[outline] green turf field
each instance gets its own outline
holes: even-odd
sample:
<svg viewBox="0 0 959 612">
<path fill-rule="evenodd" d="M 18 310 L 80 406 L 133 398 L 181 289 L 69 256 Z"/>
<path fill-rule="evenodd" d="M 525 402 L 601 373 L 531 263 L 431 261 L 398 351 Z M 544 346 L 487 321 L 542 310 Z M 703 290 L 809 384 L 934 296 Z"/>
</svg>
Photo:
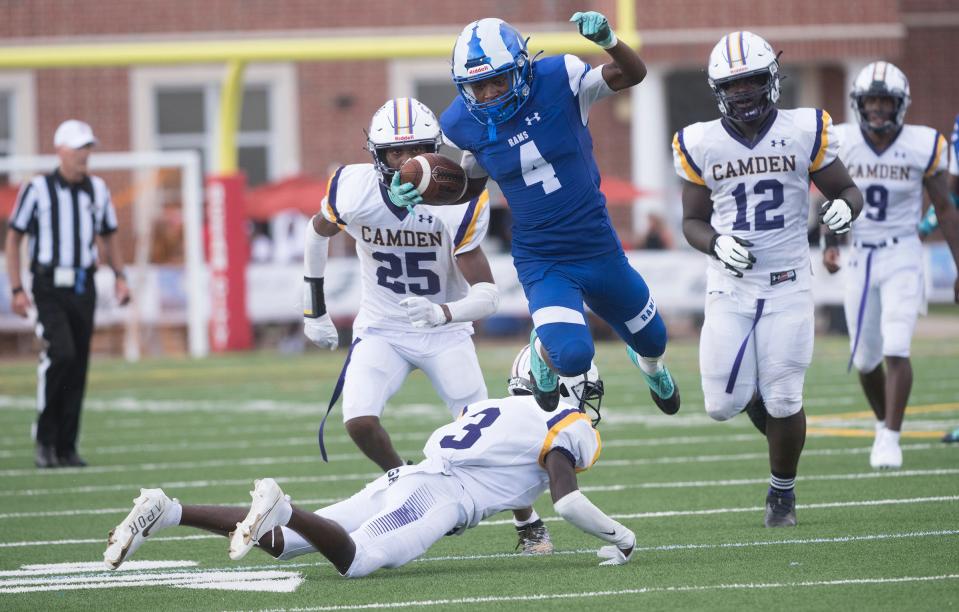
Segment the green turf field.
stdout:
<svg viewBox="0 0 959 612">
<path fill-rule="evenodd" d="M 797 489 L 799 527 L 770 531 L 761 527 L 768 470 L 765 441 L 743 416 L 725 424 L 711 422 L 703 411 L 694 343 L 671 343 L 669 363 L 682 389 L 683 407 L 678 417 L 661 416 L 618 343 L 601 345 L 596 359 L 606 384 L 602 457 L 579 481 L 590 499 L 636 532 L 639 548 L 629 566 L 597 567 L 599 542 L 557 519 L 547 494 L 535 505 L 550 527 L 558 552 L 534 559 L 514 554 L 515 534 L 508 515 L 500 515 L 460 537 L 445 538 L 417 562 L 352 582 L 341 578 L 321 556 L 307 556 L 282 564 L 255 550 L 236 564 L 228 559 L 226 539 L 184 528 L 166 530 L 151 538 L 119 572 L 101 569 L 107 532 L 128 512 L 140 487 L 161 487 L 186 503 L 247 505 L 253 478 L 274 476 L 296 502 L 314 508 L 350 495 L 378 474 L 347 439 L 337 410 L 327 428 L 331 463 L 321 463 L 315 433 L 345 352 L 285 356 L 267 353 L 188 360 L 151 360 L 136 364 L 95 358 L 87 396 L 80 451 L 92 465 L 85 469 L 39 471 L 33 467 L 29 432 L 35 409 L 33 362 L 4 363 L 0 375 L 0 610 L 252 610 L 269 609 L 330 610 L 387 608 L 567 610 L 752 609 L 946 609 L 959 607 L 959 446 L 940 443 L 941 433 L 959 425 L 959 343 L 953 340 L 914 342 L 915 383 L 903 438 L 904 468 L 896 473 L 875 473 L 867 466 L 873 424 L 855 377 L 845 373 L 846 339 L 819 338 L 805 388 L 809 432 Z M 385 423 L 403 457 L 417 458 L 429 432 L 448 418 L 423 376 L 416 372 L 386 410 Z M 492 397 L 504 393 L 507 371 L 518 345 L 485 345 L 479 350 Z"/>
</svg>

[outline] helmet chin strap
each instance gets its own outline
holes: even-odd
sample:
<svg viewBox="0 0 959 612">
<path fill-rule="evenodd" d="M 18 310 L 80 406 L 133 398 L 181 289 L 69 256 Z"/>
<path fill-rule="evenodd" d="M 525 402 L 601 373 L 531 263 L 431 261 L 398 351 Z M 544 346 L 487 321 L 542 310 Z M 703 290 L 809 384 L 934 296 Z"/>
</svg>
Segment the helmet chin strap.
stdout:
<svg viewBox="0 0 959 612">
<path fill-rule="evenodd" d="M 491 117 L 487 116 L 487 130 L 488 138 L 491 142 L 496 140 L 497 136 L 497 131 L 495 123 Z"/>
</svg>

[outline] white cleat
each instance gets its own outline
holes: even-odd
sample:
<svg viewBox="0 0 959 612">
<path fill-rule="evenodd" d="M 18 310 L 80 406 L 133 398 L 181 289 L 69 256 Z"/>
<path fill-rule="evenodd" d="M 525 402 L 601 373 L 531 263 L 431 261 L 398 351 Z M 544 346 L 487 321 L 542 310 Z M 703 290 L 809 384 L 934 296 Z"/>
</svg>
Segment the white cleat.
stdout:
<svg viewBox="0 0 959 612">
<path fill-rule="evenodd" d="M 103 555 L 106 566 L 110 569 L 116 569 L 140 547 L 144 540 L 158 530 L 169 526 L 169 511 L 179 501 L 169 499 L 161 489 L 141 489 L 141 495 L 134 499 L 134 509 L 109 534 L 108 545 Z"/>
<path fill-rule="evenodd" d="M 885 470 L 888 469 L 901 469 L 903 460 L 902 453 L 899 443 L 888 430 L 882 428 L 877 434 L 870 456 L 870 465 L 875 469 Z"/>
<path fill-rule="evenodd" d="M 232 560 L 239 560 L 243 558 L 260 538 L 278 526 L 285 525 L 291 517 L 292 509 L 289 496 L 284 494 L 277 483 L 271 478 L 256 480 L 251 495 L 253 499 L 250 510 L 244 520 L 238 523 L 236 529 L 229 534 L 230 542 L 229 555 Z"/>
<path fill-rule="evenodd" d="M 875 435 L 870 454 L 870 466 L 874 469 L 878 469 L 879 467 L 881 443 L 884 439 L 885 428 L 883 422 L 878 422 L 875 427 Z"/>
</svg>

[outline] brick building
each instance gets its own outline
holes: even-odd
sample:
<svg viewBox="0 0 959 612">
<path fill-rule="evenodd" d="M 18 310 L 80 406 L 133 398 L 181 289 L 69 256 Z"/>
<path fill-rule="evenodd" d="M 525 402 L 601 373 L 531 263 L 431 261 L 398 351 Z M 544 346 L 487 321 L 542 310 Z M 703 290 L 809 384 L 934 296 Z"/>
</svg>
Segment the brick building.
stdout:
<svg viewBox="0 0 959 612">
<path fill-rule="evenodd" d="M 847 85 L 861 65 L 880 57 L 897 63 L 910 77 L 914 101 L 906 120 L 948 130 L 959 108 L 959 81 L 951 77 L 959 51 L 959 6 L 953 0 L 884 0 L 783 2 L 771 0 L 645 0 L 634 5 L 650 77 L 630 95 L 620 95 L 596 107 L 591 116 L 598 161 L 605 175 L 628 179 L 658 195 L 613 211 L 623 239 L 628 243 L 643 229 L 641 210 L 655 212 L 674 221 L 679 212 L 668 144 L 672 131 L 685 123 L 717 116 L 701 70 L 711 46 L 727 31 L 750 28 L 780 49 L 786 76 L 783 106 L 806 105 L 826 107 L 838 121 L 847 116 Z M 537 51 L 536 34 L 569 29 L 568 17 L 585 3 L 562 0 L 448 2 L 444 0 L 418 0 L 406 9 L 373 0 L 338 3 L 301 0 L 167 0 L 158 3 L 129 0 L 23 0 L 4 3 L 4 18 L 0 20 L 0 46 L 301 37 L 332 37 L 449 34 L 450 45 L 463 24 L 480 17 L 498 15 L 531 36 L 530 51 Z M 248 66 L 239 159 L 252 185 L 298 173 L 323 177 L 334 164 L 367 161 L 362 132 L 373 110 L 387 97 L 413 94 L 439 110 L 453 95 L 446 58 L 328 62 L 267 63 Z M 103 150 L 199 149 L 211 168 L 218 92 L 224 67 L 187 65 L 23 70 L 0 70 L 0 155 L 51 153 L 54 127 L 65 117 L 80 117 L 95 125 Z M 615 19 L 617 2 L 606 0 L 587 4 Z"/>
</svg>

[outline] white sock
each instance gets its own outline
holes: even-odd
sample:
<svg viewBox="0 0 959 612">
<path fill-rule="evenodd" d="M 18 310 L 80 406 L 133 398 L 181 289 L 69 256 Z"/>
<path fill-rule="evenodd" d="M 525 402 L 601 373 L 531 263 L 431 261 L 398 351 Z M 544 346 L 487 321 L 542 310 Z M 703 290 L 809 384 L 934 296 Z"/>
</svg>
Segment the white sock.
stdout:
<svg viewBox="0 0 959 612">
<path fill-rule="evenodd" d="M 894 442 L 898 445 L 899 443 L 901 432 L 887 429 L 887 435 L 889 439 Z"/>
<path fill-rule="evenodd" d="M 637 353 L 639 368 L 646 374 L 651 376 L 659 372 L 664 368 L 663 363 L 663 356 L 652 358 L 645 357 Z"/>
<path fill-rule="evenodd" d="M 884 428 L 885 430 L 885 425 L 884 421 L 877 421 L 875 424 L 875 429 L 877 436 Z"/>
<path fill-rule="evenodd" d="M 516 519 L 514 514 L 513 523 L 516 528 L 521 528 L 525 526 L 535 522 L 540 519 L 540 518 L 534 508 L 529 518 L 524 521 L 520 521 Z"/>
</svg>

